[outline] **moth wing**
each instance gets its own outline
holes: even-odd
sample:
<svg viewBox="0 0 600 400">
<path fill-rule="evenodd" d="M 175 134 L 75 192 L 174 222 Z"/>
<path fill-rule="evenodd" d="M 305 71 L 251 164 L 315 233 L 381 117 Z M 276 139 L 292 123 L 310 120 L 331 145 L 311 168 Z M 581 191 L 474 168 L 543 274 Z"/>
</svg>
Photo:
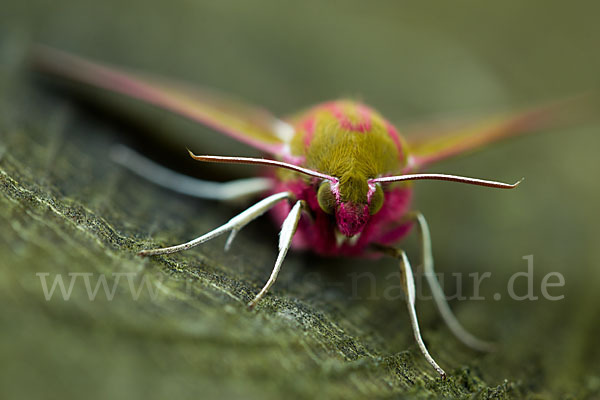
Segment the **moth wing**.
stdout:
<svg viewBox="0 0 600 400">
<path fill-rule="evenodd" d="M 124 95 L 169 111 L 205 125 L 264 152 L 277 155 L 284 151 L 286 142 L 293 136 L 293 128 L 261 108 L 251 106 L 212 91 L 196 88 L 162 78 L 116 68 L 94 62 L 57 50 L 45 47 L 38 47 L 34 54 L 35 67 L 41 71 L 70 80 Z"/>
<path fill-rule="evenodd" d="M 415 129 L 406 133 L 409 146 L 409 162 L 406 170 L 412 171 L 422 169 L 433 163 L 481 148 L 491 143 L 504 139 L 526 133 L 531 133 L 554 126 L 572 119 L 574 106 L 581 103 L 581 95 L 569 99 L 510 114 L 497 115 L 470 122 L 448 121 L 440 123 L 434 127 Z"/>
</svg>

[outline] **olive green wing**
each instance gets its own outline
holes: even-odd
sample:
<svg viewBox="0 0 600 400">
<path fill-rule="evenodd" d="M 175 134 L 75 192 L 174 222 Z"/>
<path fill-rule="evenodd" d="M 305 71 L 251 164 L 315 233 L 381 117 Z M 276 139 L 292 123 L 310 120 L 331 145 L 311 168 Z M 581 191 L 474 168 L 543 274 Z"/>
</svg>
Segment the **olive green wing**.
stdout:
<svg viewBox="0 0 600 400">
<path fill-rule="evenodd" d="M 573 120 L 579 106 L 584 104 L 584 96 L 577 96 L 569 99 L 540 106 L 515 113 L 501 114 L 484 118 L 471 122 L 446 122 L 438 124 L 437 127 L 422 128 L 407 132 L 407 139 L 409 146 L 409 157 L 406 171 L 413 171 L 422 169 L 436 162 L 482 148 L 491 143 L 523 134 L 536 132 L 545 129 Z"/>
<path fill-rule="evenodd" d="M 273 155 L 280 155 L 286 149 L 286 143 L 293 135 L 293 128 L 261 108 L 248 105 L 216 92 L 197 88 L 165 79 L 97 63 L 57 50 L 46 47 L 38 46 L 33 53 L 34 67 L 45 73 L 58 76 L 67 80 L 114 92 L 156 106 L 205 125 L 260 150 Z"/>
</svg>

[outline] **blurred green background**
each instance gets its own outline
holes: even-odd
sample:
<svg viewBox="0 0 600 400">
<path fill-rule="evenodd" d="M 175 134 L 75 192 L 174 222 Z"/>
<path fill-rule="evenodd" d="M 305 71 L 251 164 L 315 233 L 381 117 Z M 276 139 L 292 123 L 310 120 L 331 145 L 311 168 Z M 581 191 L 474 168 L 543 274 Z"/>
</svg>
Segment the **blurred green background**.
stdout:
<svg viewBox="0 0 600 400">
<path fill-rule="evenodd" d="M 266 218 L 243 230 L 229 254 L 223 254 L 221 239 L 186 253 L 150 260 L 135 258 L 135 249 L 186 240 L 229 219 L 240 206 L 192 200 L 155 187 L 123 171 L 106 157 L 111 144 L 122 142 L 145 148 L 150 156 L 195 174 L 225 179 L 241 169 L 204 169 L 186 159 L 185 147 L 191 145 L 216 154 L 253 154 L 246 148 L 194 124 L 124 102 L 108 108 L 80 101 L 54 90 L 28 71 L 26 56 L 30 44 L 40 42 L 91 58 L 160 74 L 229 92 L 284 115 L 324 100 L 345 96 L 363 99 L 402 128 L 434 117 L 476 115 L 525 106 L 600 89 L 599 9 L 593 2 L 529 1 L 340 2 L 220 1 L 6 1 L 0 8 L 0 398 L 313 398 L 459 397 L 464 398 L 597 398 L 600 394 L 598 237 L 600 123 L 597 118 L 500 144 L 471 155 L 439 164 L 434 171 L 512 181 L 525 175 L 526 181 L 515 191 L 502 192 L 442 183 L 417 183 L 414 206 L 429 218 L 438 271 L 445 273 L 448 293 L 458 290 L 451 273 L 492 272 L 480 289 L 486 301 L 452 301 L 453 310 L 469 329 L 500 344 L 501 352 L 479 355 L 458 343 L 440 320 L 430 300 L 418 303 L 423 333 L 433 355 L 452 377 L 441 383 L 414 346 L 403 301 L 354 297 L 352 273 L 374 271 L 379 295 L 392 283 L 384 278 L 397 269 L 393 260 L 332 260 L 292 252 L 273 291 L 254 314 L 243 307 L 268 276 L 276 251 L 276 230 Z M 44 299 L 38 272 L 54 275 L 76 272 L 102 274 L 112 284 L 116 273 L 136 273 L 135 285 L 148 281 L 161 293 L 156 301 L 145 294 L 132 301 L 126 280 L 117 281 L 115 299 L 89 301 L 83 288 L 76 286 L 70 301 Z M 533 255 L 535 295 L 545 274 L 557 271 L 565 277 L 565 287 L 550 289 L 564 300 L 513 301 L 505 296 L 509 276 L 526 269 L 526 255 Z M 413 237 L 403 242 L 417 265 L 418 248 Z M 471 280 L 463 279 L 465 295 L 472 294 Z M 494 293 L 505 294 L 501 301 L 493 300 Z M 526 291 L 522 279 L 516 292 Z"/>
</svg>

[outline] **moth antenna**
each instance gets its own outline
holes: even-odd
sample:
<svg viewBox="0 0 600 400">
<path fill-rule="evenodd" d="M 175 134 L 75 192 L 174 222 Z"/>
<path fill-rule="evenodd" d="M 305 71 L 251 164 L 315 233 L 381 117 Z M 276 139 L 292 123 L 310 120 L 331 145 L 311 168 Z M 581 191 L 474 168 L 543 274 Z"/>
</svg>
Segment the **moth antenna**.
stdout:
<svg viewBox="0 0 600 400">
<path fill-rule="evenodd" d="M 307 175 L 334 182 L 338 182 L 338 179 L 332 176 L 315 171 L 292 164 L 276 160 L 260 158 L 241 157 L 219 156 L 199 155 L 195 155 L 192 151 L 188 149 L 190 156 L 194 159 L 199 161 L 219 163 L 242 164 L 262 165 L 283 168 L 291 170 Z"/>
<path fill-rule="evenodd" d="M 404 175 L 383 177 L 371 179 L 370 178 L 369 183 L 384 183 L 405 181 L 418 180 L 439 180 L 456 182 L 469 184 L 488 187 L 504 189 L 512 189 L 517 187 L 525 178 L 522 178 L 513 184 L 496 181 L 453 175 L 429 173 L 425 173 L 423 174 L 408 174 Z"/>
</svg>

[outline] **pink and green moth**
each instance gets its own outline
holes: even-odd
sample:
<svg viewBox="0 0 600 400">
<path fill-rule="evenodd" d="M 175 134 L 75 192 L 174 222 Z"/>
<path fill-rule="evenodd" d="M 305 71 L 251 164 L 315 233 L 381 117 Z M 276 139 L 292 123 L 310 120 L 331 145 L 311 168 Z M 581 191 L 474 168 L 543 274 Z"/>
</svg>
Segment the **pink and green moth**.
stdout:
<svg viewBox="0 0 600 400">
<path fill-rule="evenodd" d="M 436 162 L 479 148 L 491 142 L 521 133 L 535 131 L 549 122 L 560 103 L 484 120 L 456 129 L 447 129 L 426 138 L 401 135 L 394 125 L 372 108 L 353 100 L 338 100 L 320 104 L 287 118 L 279 119 L 262 109 L 232 101 L 226 97 L 193 90 L 188 87 L 106 66 L 52 49 L 38 48 L 35 55 L 36 66 L 47 73 L 124 95 L 176 113 L 236 139 L 265 153 L 267 158 L 198 155 L 188 152 L 195 160 L 207 162 L 265 165 L 265 176 L 222 183 L 202 181 L 179 175 L 122 146 L 115 151 L 115 159 L 134 172 L 160 185 L 197 197 L 223 200 L 260 194 L 261 200 L 216 229 L 186 243 L 164 248 L 143 250 L 138 253 L 143 256 L 167 254 L 189 249 L 225 233 L 230 234 L 225 246 L 227 250 L 237 232 L 254 219 L 269 211 L 280 226 L 279 250 L 271 276 L 248 306 L 254 307 L 274 284 L 289 248 L 307 249 L 326 256 L 368 257 L 387 255 L 398 259 L 414 336 L 421 352 L 443 379 L 447 375 L 429 353 L 421 337 L 415 306 L 415 285 L 412 270 L 406 253 L 394 246 L 416 226 L 420 240 L 424 273 L 442 317 L 456 337 L 468 346 L 483 351 L 490 350 L 493 345 L 475 337 L 465 330 L 451 312 L 434 272 L 432 250 L 428 225 L 423 215 L 411 209 L 413 182 L 417 180 L 442 180 L 503 189 L 514 189 L 521 181 L 511 184 L 488 180 L 422 171 Z"/>
</svg>

